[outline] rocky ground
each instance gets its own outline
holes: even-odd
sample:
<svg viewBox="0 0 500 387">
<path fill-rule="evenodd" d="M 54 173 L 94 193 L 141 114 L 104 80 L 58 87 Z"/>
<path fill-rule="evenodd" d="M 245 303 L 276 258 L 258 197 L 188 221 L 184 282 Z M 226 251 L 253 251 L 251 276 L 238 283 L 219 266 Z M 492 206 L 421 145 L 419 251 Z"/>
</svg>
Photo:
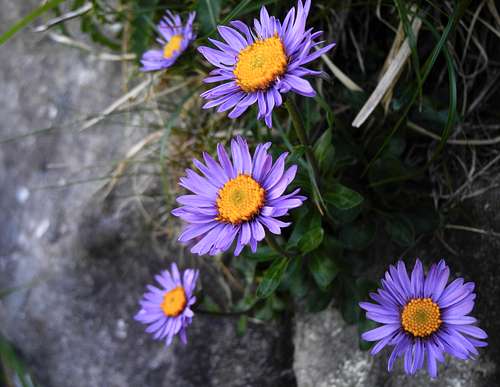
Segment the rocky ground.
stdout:
<svg viewBox="0 0 500 387">
<path fill-rule="evenodd" d="M 0 300 L 0 332 L 12 341 L 25 359 L 36 380 L 45 387 L 210 386 L 438 386 L 497 386 L 500 336 L 500 310 L 497 304 L 500 294 L 498 259 L 499 240 L 488 236 L 455 231 L 447 233 L 448 242 L 457 250 L 458 256 L 451 255 L 439 242 L 430 241 L 409 254 L 424 258 L 447 257 L 455 271 L 478 284 L 477 312 L 483 327 L 490 333 L 490 345 L 477 361 L 463 362 L 450 361 L 440 369 L 441 377 L 431 383 L 423 372 L 415 378 L 406 378 L 400 368 L 391 376 L 385 370 L 385 351 L 374 359 L 358 349 L 356 328 L 346 325 L 334 307 L 317 314 L 298 314 L 293 321 L 270 324 L 250 324 L 246 336 L 238 336 L 235 318 L 198 315 L 189 331 L 190 342 L 187 347 L 177 343 L 168 349 L 152 341 L 132 318 L 143 288 L 176 251 L 160 254 L 151 242 L 150 227 L 133 201 L 125 202 L 112 196 L 103 201 L 98 194 L 103 182 L 94 178 L 109 174 L 109 165 L 145 135 L 146 131 L 124 119 L 107 120 L 83 132 L 66 124 L 99 112 L 122 94 L 119 64 L 96 60 L 77 50 L 55 44 L 42 35 L 26 30 L 0 49 L 0 137 L 5 138 L 48 127 L 56 127 L 52 131 L 0 145 L 0 212 L 3 220 L 0 225 L 0 290 L 19 285 L 30 285 Z M 472 220 L 486 229 L 500 230 L 499 191 L 491 191 L 466 204 Z M 30 10 L 37 1 L 17 2 L 1 0 L 0 26 L 9 25 Z M 377 270 L 380 275 L 387 263 L 402 252 L 380 251 L 387 259 Z M 217 280 L 203 278 L 206 289 Z"/>
</svg>

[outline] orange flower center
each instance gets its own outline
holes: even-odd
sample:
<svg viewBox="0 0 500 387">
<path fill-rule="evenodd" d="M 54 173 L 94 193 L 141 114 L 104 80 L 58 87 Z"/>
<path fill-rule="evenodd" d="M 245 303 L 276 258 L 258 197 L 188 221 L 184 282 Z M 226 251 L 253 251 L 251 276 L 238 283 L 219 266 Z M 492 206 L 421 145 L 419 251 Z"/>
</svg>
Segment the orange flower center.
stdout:
<svg viewBox="0 0 500 387">
<path fill-rule="evenodd" d="M 171 58 L 174 54 L 176 51 L 180 50 L 183 39 L 183 35 L 175 35 L 171 37 L 171 38 L 164 47 L 163 50 L 163 57 L 167 59 Z"/>
<path fill-rule="evenodd" d="M 178 316 L 184 309 L 187 303 L 185 292 L 183 287 L 177 287 L 165 293 L 163 297 L 163 301 L 161 305 L 161 308 L 166 315 L 172 317 Z"/>
<path fill-rule="evenodd" d="M 439 306 L 430 298 L 418 298 L 416 299 L 412 299 L 403 309 L 401 316 L 401 322 L 405 331 L 416 337 L 425 337 L 430 335 L 438 330 L 442 322 L 440 318 L 441 316 Z"/>
<path fill-rule="evenodd" d="M 233 71 L 236 78 L 237 83 L 244 92 L 254 92 L 260 90 L 266 90 L 276 79 L 284 74 L 287 67 L 288 61 L 283 44 L 278 36 L 274 35 L 273 37 L 257 41 L 240 51 L 236 65 Z"/>
<path fill-rule="evenodd" d="M 235 178 L 228 181 L 218 192 L 217 205 L 219 215 L 216 219 L 222 221 L 237 224 L 251 219 L 256 215 L 264 205 L 265 191 L 252 177 L 244 174 L 240 174 Z"/>
</svg>

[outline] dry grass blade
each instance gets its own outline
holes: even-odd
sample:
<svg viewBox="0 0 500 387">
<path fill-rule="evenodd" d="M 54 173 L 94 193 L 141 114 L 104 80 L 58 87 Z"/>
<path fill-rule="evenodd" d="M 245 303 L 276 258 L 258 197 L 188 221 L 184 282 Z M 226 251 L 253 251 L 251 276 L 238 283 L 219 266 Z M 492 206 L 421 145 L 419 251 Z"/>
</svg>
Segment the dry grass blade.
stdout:
<svg viewBox="0 0 500 387">
<path fill-rule="evenodd" d="M 495 19 L 496 22 L 499 27 L 500 27 L 500 15 L 496 7 L 495 2 L 494 0 L 488 0 L 488 8 Z"/>
<path fill-rule="evenodd" d="M 375 89 L 352 123 L 352 126 L 356 127 L 360 127 L 372 113 L 375 108 L 380 102 L 384 96 L 397 80 L 404 65 L 410 57 L 411 52 L 408 37 L 401 46 L 397 54 L 390 64 L 387 70 L 382 77 L 380 81 Z M 421 20 L 416 17 L 412 24 L 412 30 L 416 38 L 421 26 Z"/>
<path fill-rule="evenodd" d="M 500 39 L 500 30 L 495 28 L 495 27 L 482 18 L 478 16 L 478 20 L 485 26 L 493 33 L 494 33 L 496 37 Z M 468 13 L 471 13 L 469 10 Z"/>
<path fill-rule="evenodd" d="M 163 130 L 159 130 L 152 133 L 147 136 L 130 148 L 126 155 L 124 160 L 121 161 L 115 169 L 110 180 L 105 189 L 104 198 L 108 196 L 116 185 L 119 179 L 123 174 L 127 166 L 128 162 L 138 154 L 142 149 L 151 144 L 155 142 L 160 140 L 163 134 Z"/>
<path fill-rule="evenodd" d="M 447 229 L 466 231 L 480 234 L 489 236 L 493 236 L 499 238 L 500 238 L 500 233 L 494 231 L 481 229 L 467 226 L 450 224 L 448 224 L 444 226 Z"/>
<path fill-rule="evenodd" d="M 130 91 L 119 98 L 110 105 L 104 110 L 98 116 L 86 121 L 80 130 L 82 131 L 87 129 L 93 126 L 105 118 L 116 110 L 122 105 L 131 100 L 136 98 L 146 89 L 150 86 L 154 84 L 155 81 L 159 79 L 159 75 L 155 74 L 154 76 L 150 77 L 146 80 L 135 87 Z"/>
<path fill-rule="evenodd" d="M 402 22 L 401 24 L 400 22 L 397 32 L 390 50 L 387 56 L 381 71 L 379 80 L 386 72 L 391 64 L 395 59 L 400 48 L 404 41 L 405 37 L 404 31 Z M 382 101 L 382 105 L 386 114 L 388 110 L 391 99 L 392 101 L 393 92 L 393 88 L 396 82 L 396 78 L 394 78 L 392 85 L 387 91 L 384 96 Z"/>
<path fill-rule="evenodd" d="M 464 140 L 448 139 L 445 143 L 453 145 L 476 146 L 488 146 L 495 145 L 500 143 L 500 136 L 489 139 L 478 139 Z M 440 141 L 442 140 L 441 137 L 429 131 L 415 123 L 408 120 L 407 126 L 414 131 L 429 137 L 435 140 Z"/>
<path fill-rule="evenodd" d="M 352 91 L 363 91 L 363 89 L 353 81 L 341 70 L 330 60 L 326 54 L 321 55 L 322 59 L 333 74 L 345 87 Z"/>
<path fill-rule="evenodd" d="M 70 38 L 64 35 L 51 32 L 48 35 L 51 40 L 58 43 L 72 47 L 77 48 L 90 53 L 94 57 L 99 60 L 110 61 L 131 61 L 136 59 L 136 55 L 132 53 L 125 53 L 120 55 L 103 52 L 96 52 L 91 46 L 79 41 Z"/>
<path fill-rule="evenodd" d="M 90 2 L 88 2 L 83 5 L 75 10 L 62 15 L 58 17 L 54 18 L 50 20 L 45 24 L 34 28 L 34 32 L 41 32 L 45 31 L 54 26 L 58 24 L 77 17 L 83 15 L 88 12 L 93 8 L 93 4 Z"/>
</svg>

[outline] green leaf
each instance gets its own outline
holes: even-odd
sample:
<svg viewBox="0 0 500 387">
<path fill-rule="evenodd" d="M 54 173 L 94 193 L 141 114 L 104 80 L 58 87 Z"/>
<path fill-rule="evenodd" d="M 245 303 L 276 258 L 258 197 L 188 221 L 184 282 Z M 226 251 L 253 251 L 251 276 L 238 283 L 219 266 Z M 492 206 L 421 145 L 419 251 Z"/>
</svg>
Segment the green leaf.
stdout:
<svg viewBox="0 0 500 387">
<path fill-rule="evenodd" d="M 290 164 L 296 164 L 300 162 L 305 153 L 305 147 L 301 145 L 296 145 L 298 146 L 294 146 L 292 151 L 287 162 Z"/>
<path fill-rule="evenodd" d="M 244 255 L 250 260 L 261 262 L 270 261 L 275 259 L 279 257 L 280 255 L 274 250 L 271 247 L 263 245 L 265 246 L 260 246 L 255 253 L 249 254 Z"/>
<path fill-rule="evenodd" d="M 373 343 L 368 341 L 363 340 L 361 337 L 362 334 L 377 327 L 377 323 L 373 322 L 372 320 L 368 320 L 364 318 L 362 318 L 357 324 L 358 331 L 359 337 L 359 349 L 365 351 L 370 349 L 373 345 Z"/>
<path fill-rule="evenodd" d="M 268 299 L 262 306 L 257 309 L 254 316 L 257 319 L 265 321 L 268 321 L 272 319 L 274 315 L 274 312 L 272 306 L 272 300 Z"/>
<path fill-rule="evenodd" d="M 252 1 L 253 0 L 242 0 L 237 6 L 233 8 L 229 14 L 218 24 L 223 25 L 225 25 L 229 23 L 229 21 L 236 19 L 247 7 Z"/>
<path fill-rule="evenodd" d="M 244 336 L 247 330 L 248 322 L 248 316 L 246 315 L 241 315 L 239 319 L 237 325 L 236 331 L 238 336 Z"/>
<path fill-rule="evenodd" d="M 307 273 L 303 269 L 303 262 L 304 262 L 302 257 L 297 256 L 293 258 L 287 269 L 281 285 L 283 287 L 291 293 L 294 297 L 299 299 L 304 297 L 307 293 L 309 287 L 306 278 Z"/>
<path fill-rule="evenodd" d="M 252 294 L 247 294 L 234 305 L 233 310 L 236 312 L 244 313 L 248 311 L 253 308 L 253 307 L 259 300 Z"/>
<path fill-rule="evenodd" d="M 316 212 L 311 213 L 306 206 L 304 206 L 297 211 L 302 213 L 301 214 L 298 220 L 294 223 L 294 228 L 287 243 L 287 249 L 291 249 L 297 247 L 299 242 L 304 234 L 305 233 L 312 228 L 321 227 L 321 219 L 320 215 Z"/>
<path fill-rule="evenodd" d="M 364 278 L 360 277 L 356 279 L 355 284 L 356 288 L 356 292 L 360 300 L 363 300 L 367 298 L 370 292 L 376 291 L 377 287 L 378 287 L 378 283 L 371 280 Z"/>
<path fill-rule="evenodd" d="M 356 288 L 353 279 L 349 277 L 345 277 L 343 283 L 343 296 L 340 300 L 341 304 L 341 312 L 345 321 L 349 324 L 353 324 L 358 322 L 361 316 L 361 311 L 358 304 L 359 300 Z"/>
<path fill-rule="evenodd" d="M 221 311 L 221 309 L 217 303 L 208 295 L 204 295 L 199 305 L 200 305 L 202 310 L 214 313 L 216 313 Z"/>
<path fill-rule="evenodd" d="M 327 234 L 323 243 L 322 249 L 321 250 L 326 253 L 332 258 L 337 261 L 342 258 L 344 249 L 344 246 L 342 242 L 332 236 L 328 234 Z"/>
<path fill-rule="evenodd" d="M 199 0 L 197 8 L 197 18 L 200 24 L 202 34 L 207 35 L 217 28 L 218 21 L 220 13 L 221 5 L 221 0 Z"/>
<path fill-rule="evenodd" d="M 334 220 L 338 224 L 344 224 L 352 222 L 362 213 L 363 206 L 358 206 L 353 208 L 347 209 L 338 209 L 333 206 L 329 206 L 330 214 Z"/>
<path fill-rule="evenodd" d="M 415 242 L 415 231 L 413 226 L 411 222 L 405 217 L 401 215 L 392 217 L 386 218 L 385 230 L 386 230 L 392 240 L 400 246 L 405 247 L 412 246 Z"/>
<path fill-rule="evenodd" d="M 355 191 L 348 188 L 339 183 L 335 183 L 330 189 L 330 191 L 324 195 L 325 200 L 328 204 L 332 205 L 338 209 L 342 209 L 344 210 L 353 208 L 359 206 L 363 202 L 363 198 L 360 194 Z"/>
<path fill-rule="evenodd" d="M 154 25 L 152 21 L 155 13 L 154 10 L 159 0 L 144 0 L 139 3 L 134 3 L 134 8 L 133 17 L 131 23 L 131 49 L 137 56 L 137 58 L 141 58 L 142 54 L 148 49 L 153 31 L 152 25 Z"/>
<path fill-rule="evenodd" d="M 317 287 L 314 287 L 311 292 L 308 293 L 307 302 L 306 307 L 307 305 L 307 311 L 312 313 L 316 313 L 321 311 L 325 309 L 330 303 L 333 297 L 331 289 L 328 289 L 328 291 L 324 291 Z"/>
<path fill-rule="evenodd" d="M 364 222 L 355 222 L 357 223 L 347 224 L 341 229 L 339 237 L 342 242 L 347 249 L 360 251 L 366 249 L 373 241 L 375 236 L 376 228 L 373 222 L 362 223 Z"/>
<path fill-rule="evenodd" d="M 27 15 L 18 21 L 10 28 L 7 31 L 0 35 L 0 46 L 7 42 L 8 40 L 38 17 L 42 15 L 48 11 L 56 7 L 65 0 L 51 0 L 40 6 L 32 11 Z"/>
<path fill-rule="evenodd" d="M 315 100 L 318 104 L 326 113 L 326 117 L 328 125 L 328 129 L 333 129 L 334 118 L 334 114 L 328 103 L 321 95 L 317 94 L 314 98 Z"/>
<path fill-rule="evenodd" d="M 277 288 L 281 282 L 284 274 L 289 262 L 289 258 L 281 258 L 274 261 L 273 263 L 264 273 L 262 280 L 257 289 L 256 292 L 257 297 L 262 298 L 266 298 L 270 296 Z"/>
<path fill-rule="evenodd" d="M 382 182 L 390 181 L 392 178 L 393 183 L 397 182 L 399 177 L 409 175 L 412 171 L 404 165 L 400 159 L 396 157 L 386 157 L 379 159 L 373 163 L 368 175 L 370 182 L 370 186 L 377 187 Z M 398 192 L 391 188 L 401 189 L 397 184 L 393 184 L 388 188 L 382 192 L 389 192 L 396 196 Z"/>
<path fill-rule="evenodd" d="M 314 250 L 320 246 L 323 240 L 324 236 L 324 229 L 320 227 L 316 227 L 304 233 L 298 243 L 299 248 L 302 253 L 306 254 Z"/>
<path fill-rule="evenodd" d="M 14 374 L 22 387 L 35 387 L 23 363 L 12 346 L 4 338 L 0 336 L 0 382 L 3 385 L 19 385 L 10 380 L 10 373 Z M 5 370 L 5 374 L 1 372 Z"/>
<path fill-rule="evenodd" d="M 330 285 L 335 278 L 339 270 L 336 264 L 330 257 L 320 254 L 316 254 L 309 262 L 309 269 L 313 277 L 320 288 L 325 289 Z"/>
<path fill-rule="evenodd" d="M 280 298 L 275 294 L 268 300 L 270 300 L 272 307 L 273 310 L 279 312 L 283 312 L 286 308 L 286 303 Z"/>
<path fill-rule="evenodd" d="M 314 146 L 314 155 L 318 163 L 319 167 L 321 171 L 328 171 L 333 163 L 334 162 L 335 152 L 334 146 L 332 144 L 332 130 L 328 128 L 316 142 Z"/>
</svg>

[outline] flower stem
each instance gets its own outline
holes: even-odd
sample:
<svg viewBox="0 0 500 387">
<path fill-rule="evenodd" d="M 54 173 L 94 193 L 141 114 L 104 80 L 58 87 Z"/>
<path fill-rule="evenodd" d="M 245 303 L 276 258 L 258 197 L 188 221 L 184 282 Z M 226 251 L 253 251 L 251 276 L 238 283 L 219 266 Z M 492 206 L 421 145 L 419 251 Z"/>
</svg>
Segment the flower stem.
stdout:
<svg viewBox="0 0 500 387">
<path fill-rule="evenodd" d="M 292 99 L 288 98 L 285 103 L 285 106 L 289 113 L 296 133 L 300 143 L 304 146 L 306 158 L 308 162 L 311 166 L 315 177 L 317 178 L 319 175 L 319 171 L 317 162 L 313 152 L 308 142 L 307 136 L 301 115 L 300 114 L 295 103 Z"/>
</svg>

